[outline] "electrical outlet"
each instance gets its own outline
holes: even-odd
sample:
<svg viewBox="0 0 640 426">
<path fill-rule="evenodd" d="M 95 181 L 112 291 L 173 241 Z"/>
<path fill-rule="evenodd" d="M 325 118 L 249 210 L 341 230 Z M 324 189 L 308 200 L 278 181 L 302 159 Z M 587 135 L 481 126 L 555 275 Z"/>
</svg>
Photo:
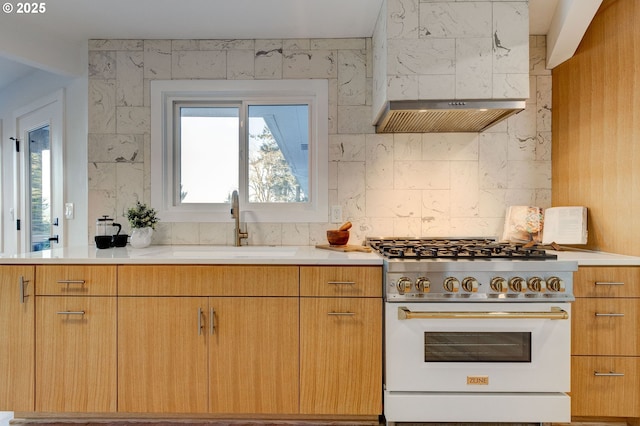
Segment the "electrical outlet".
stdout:
<svg viewBox="0 0 640 426">
<path fill-rule="evenodd" d="M 342 220 L 342 207 L 339 205 L 335 205 L 331 206 L 331 222 L 336 223 L 341 222 Z"/>
</svg>

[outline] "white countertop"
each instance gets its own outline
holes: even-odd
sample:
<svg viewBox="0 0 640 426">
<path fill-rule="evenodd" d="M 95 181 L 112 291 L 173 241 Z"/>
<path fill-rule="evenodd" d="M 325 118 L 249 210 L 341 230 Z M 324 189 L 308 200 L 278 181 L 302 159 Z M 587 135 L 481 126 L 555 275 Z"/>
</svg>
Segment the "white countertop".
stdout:
<svg viewBox="0 0 640 426">
<path fill-rule="evenodd" d="M 382 265 L 383 259 L 375 253 L 353 252 L 342 252 L 318 249 L 313 246 L 245 246 L 241 247 L 190 245 L 155 245 L 142 249 L 134 249 L 128 246 L 123 248 L 97 249 L 93 246 L 82 246 L 41 251 L 8 256 L 0 256 L 0 264 L 150 264 L 243 264 L 340 265 Z M 550 251 L 558 256 L 558 260 L 576 261 L 579 266 L 640 266 L 640 257 L 574 249 L 567 249 L 560 251 Z"/>
<path fill-rule="evenodd" d="M 315 248 L 314 246 L 244 246 L 240 247 L 224 246 L 181 245 L 154 245 L 141 249 L 134 249 L 129 246 L 121 248 L 97 249 L 93 246 L 85 246 L 54 249 L 0 257 L 0 264 L 193 264 L 255 264 L 308 265 L 382 265 L 382 258 L 375 253 L 355 252 L 342 252 Z"/>
<path fill-rule="evenodd" d="M 568 249 L 560 251 L 550 251 L 548 252 L 556 254 L 558 260 L 577 261 L 579 266 L 640 266 L 640 257 L 621 255 L 611 253 L 573 249 Z"/>
</svg>

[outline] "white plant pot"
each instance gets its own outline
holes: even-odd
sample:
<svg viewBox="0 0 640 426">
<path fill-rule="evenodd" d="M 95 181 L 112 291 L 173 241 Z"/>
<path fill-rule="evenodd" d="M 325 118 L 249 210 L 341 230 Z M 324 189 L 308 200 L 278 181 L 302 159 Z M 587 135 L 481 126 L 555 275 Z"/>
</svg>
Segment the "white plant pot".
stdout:
<svg viewBox="0 0 640 426">
<path fill-rule="evenodd" d="M 146 227 L 144 228 L 133 228 L 130 239 L 130 245 L 134 248 L 143 248 L 148 247 L 151 243 L 151 238 L 154 230 L 150 227 Z"/>
</svg>

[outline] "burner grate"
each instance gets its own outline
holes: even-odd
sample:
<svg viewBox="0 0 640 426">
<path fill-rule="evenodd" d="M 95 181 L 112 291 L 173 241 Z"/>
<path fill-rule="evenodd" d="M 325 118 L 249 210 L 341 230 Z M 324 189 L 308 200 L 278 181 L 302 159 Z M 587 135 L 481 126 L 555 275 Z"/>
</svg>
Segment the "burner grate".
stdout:
<svg viewBox="0 0 640 426">
<path fill-rule="evenodd" d="M 544 249 L 537 247 L 530 247 L 522 243 L 502 242 L 497 242 L 493 239 L 481 238 L 392 238 L 366 238 L 366 244 L 388 259 L 466 259 L 470 260 L 481 259 L 506 259 L 529 260 L 538 260 L 557 259 L 556 255 L 547 253 Z"/>
</svg>

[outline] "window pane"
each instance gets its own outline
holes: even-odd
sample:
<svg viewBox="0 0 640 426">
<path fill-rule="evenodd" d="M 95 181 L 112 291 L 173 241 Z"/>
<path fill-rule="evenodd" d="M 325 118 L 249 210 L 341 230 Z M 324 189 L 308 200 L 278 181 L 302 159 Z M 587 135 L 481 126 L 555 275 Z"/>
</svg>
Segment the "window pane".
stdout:
<svg viewBox="0 0 640 426">
<path fill-rule="evenodd" d="M 248 168 L 249 201 L 253 203 L 290 203 L 309 202 L 309 105 L 250 105 L 249 112 L 248 145 L 249 149 Z"/>
<path fill-rule="evenodd" d="M 31 211 L 31 251 L 39 251 L 51 248 L 51 243 L 49 240 L 51 233 L 51 169 L 50 154 L 50 132 L 49 125 L 28 132 L 29 147 L 30 171 Z"/>
<path fill-rule="evenodd" d="M 239 107 L 218 107 L 204 106 L 202 107 L 180 107 L 180 170 L 179 188 L 175 189 L 175 196 L 180 203 L 228 203 L 233 190 L 238 189 L 239 163 Z"/>
</svg>

